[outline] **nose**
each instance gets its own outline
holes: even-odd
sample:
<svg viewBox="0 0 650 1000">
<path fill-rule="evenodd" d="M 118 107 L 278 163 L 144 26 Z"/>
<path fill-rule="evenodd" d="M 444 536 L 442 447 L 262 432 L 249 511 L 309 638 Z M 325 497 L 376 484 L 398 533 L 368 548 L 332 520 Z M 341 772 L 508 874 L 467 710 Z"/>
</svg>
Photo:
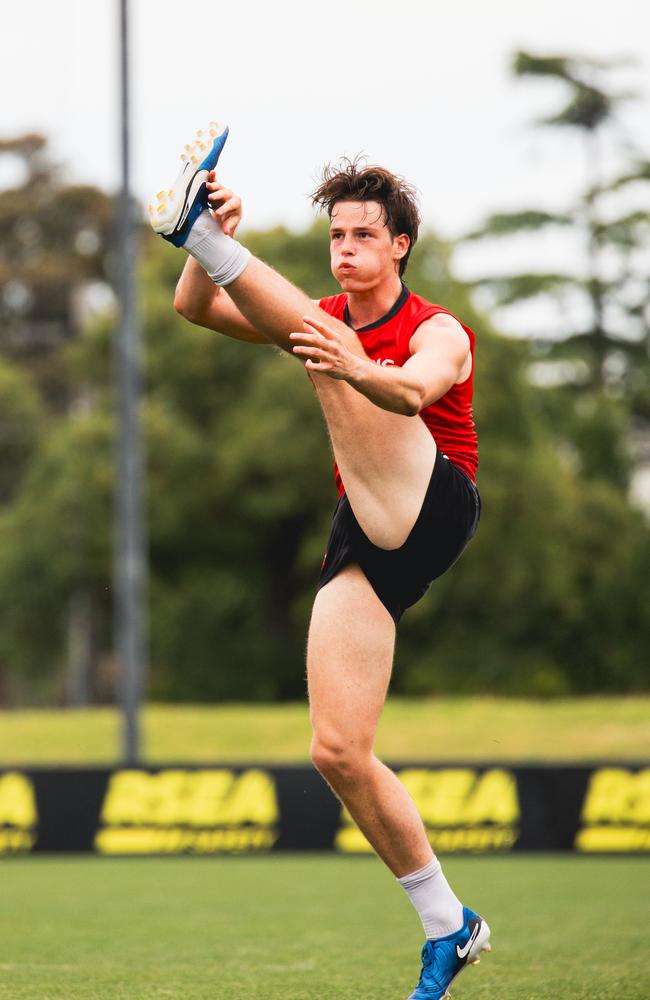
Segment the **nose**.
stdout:
<svg viewBox="0 0 650 1000">
<path fill-rule="evenodd" d="M 341 250 L 342 254 L 347 255 L 352 255 L 355 251 L 353 238 L 349 235 L 345 235 L 343 239 Z"/>
</svg>

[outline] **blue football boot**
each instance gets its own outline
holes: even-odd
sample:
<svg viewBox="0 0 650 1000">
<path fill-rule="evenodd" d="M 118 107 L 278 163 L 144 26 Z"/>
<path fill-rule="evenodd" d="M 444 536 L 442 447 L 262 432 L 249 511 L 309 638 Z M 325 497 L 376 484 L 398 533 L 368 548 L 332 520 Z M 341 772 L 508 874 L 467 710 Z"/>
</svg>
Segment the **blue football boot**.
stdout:
<svg viewBox="0 0 650 1000">
<path fill-rule="evenodd" d="M 426 941 L 422 950 L 422 970 L 417 986 L 407 1000 L 440 1000 L 450 997 L 448 989 L 451 983 L 467 964 L 478 964 L 480 960 L 480 952 L 490 952 L 490 931 L 486 922 L 469 908 L 463 907 L 463 925 L 458 931 L 444 937 Z"/>
<path fill-rule="evenodd" d="M 209 173 L 214 170 L 228 135 L 228 126 L 211 121 L 206 129 L 197 131 L 194 143 L 185 145 L 181 156 L 184 166 L 170 189 L 158 192 L 156 206 L 149 204 L 148 208 L 150 221 L 154 230 L 177 247 L 183 246 L 194 223 L 208 205 L 208 193 L 206 185 Z"/>
</svg>

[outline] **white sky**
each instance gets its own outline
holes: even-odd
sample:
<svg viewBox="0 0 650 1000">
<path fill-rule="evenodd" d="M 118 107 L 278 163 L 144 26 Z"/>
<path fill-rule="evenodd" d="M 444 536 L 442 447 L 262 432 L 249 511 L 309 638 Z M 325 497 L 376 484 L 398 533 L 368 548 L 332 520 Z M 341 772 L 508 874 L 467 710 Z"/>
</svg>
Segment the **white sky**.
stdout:
<svg viewBox="0 0 650 1000">
<path fill-rule="evenodd" d="M 512 52 L 521 47 L 540 54 L 570 53 L 635 59 L 640 64 L 619 76 L 620 85 L 644 90 L 643 100 L 625 110 L 623 131 L 650 150 L 650 8 L 645 0 L 329 0 L 278 0 L 274 3 L 237 0 L 231 5 L 185 0 L 130 0 L 132 32 L 133 188 L 143 203 L 174 178 L 182 145 L 211 118 L 228 121 L 232 132 L 222 160 L 221 178 L 243 196 L 246 224 L 257 228 L 279 223 L 301 228 L 313 218 L 307 196 L 324 161 L 363 151 L 369 158 L 405 176 L 421 190 L 424 223 L 453 238 L 477 225 L 488 212 L 529 207 L 561 208 L 583 184 L 586 166 L 582 147 L 566 135 L 532 130 L 530 120 L 556 109 L 563 96 L 547 83 L 513 79 L 508 71 Z M 118 0 L 34 0 L 3 6 L 0 136 L 38 130 L 50 138 L 53 155 L 66 169 L 68 177 L 115 189 L 119 175 L 118 118 Z M 463 277 L 520 266 L 560 268 L 580 257 L 583 248 L 551 232 L 544 236 L 463 249 L 455 255 L 455 271 Z M 543 303 L 498 315 L 500 328 L 516 335 L 561 329 L 561 317 L 545 315 Z M 0 185 L 12 179 L 0 166 Z"/>
<path fill-rule="evenodd" d="M 421 192 L 424 222 L 446 236 L 457 236 L 478 224 L 489 211 L 530 207 L 561 208 L 585 180 L 585 155 L 580 143 L 569 135 L 531 129 L 531 119 L 557 109 L 564 93 L 561 85 L 512 78 L 509 68 L 512 51 L 522 47 L 538 53 L 570 53 L 638 59 L 618 77 L 619 86 L 644 90 L 643 99 L 625 111 L 622 130 L 650 150 L 650 10 L 644 0 L 445 0 L 355 0 L 254 2 L 241 0 L 230 7 L 191 0 L 130 0 L 132 32 L 133 187 L 143 203 L 175 177 L 183 144 L 212 117 L 230 122 L 231 135 L 222 160 L 221 178 L 243 196 L 246 225 L 262 228 L 280 222 L 300 228 L 313 218 L 307 196 L 324 161 L 363 151 L 370 159 L 406 176 Z M 117 0 L 32 0 L 27 4 L 6 6 L 2 20 L 0 135 L 36 130 L 50 136 L 53 154 L 71 177 L 113 188 L 119 183 Z M 577 258 L 581 249 L 558 233 L 465 249 L 456 254 L 455 269 L 463 277 L 518 266 L 558 268 Z M 502 328 L 526 333 L 518 317 L 500 316 Z M 547 319 L 535 308 L 536 324 Z"/>
<path fill-rule="evenodd" d="M 581 149 L 564 138 L 541 137 L 526 125 L 531 117 L 553 107 L 555 98 L 548 85 L 510 79 L 509 56 L 517 46 L 540 52 L 572 51 L 604 56 L 633 55 L 642 61 L 635 83 L 649 85 L 643 101 L 625 117 L 630 132 L 641 138 L 650 121 L 650 12 L 643 0 L 619 0 L 615 3 L 574 0 L 342 0 L 263 3 L 240 0 L 230 6 L 187 0 L 131 0 L 134 146 L 133 172 L 135 192 L 144 200 L 174 175 L 182 144 L 211 117 L 229 121 L 232 132 L 222 165 L 223 178 L 243 195 L 248 225 L 262 226 L 281 221 L 300 226 L 312 217 L 305 197 L 322 162 L 363 150 L 371 159 L 403 174 L 421 189 L 425 220 L 450 236 L 460 232 L 495 207 L 556 202 L 569 195 L 582 173 Z M 117 113 L 117 0 L 32 0 L 27 4 L 5 6 L 2 19 L 3 53 L 0 70 L 3 105 L 0 128 L 3 135 L 34 129 L 50 135 L 55 156 L 68 166 L 71 176 L 114 187 L 118 174 Z"/>
</svg>

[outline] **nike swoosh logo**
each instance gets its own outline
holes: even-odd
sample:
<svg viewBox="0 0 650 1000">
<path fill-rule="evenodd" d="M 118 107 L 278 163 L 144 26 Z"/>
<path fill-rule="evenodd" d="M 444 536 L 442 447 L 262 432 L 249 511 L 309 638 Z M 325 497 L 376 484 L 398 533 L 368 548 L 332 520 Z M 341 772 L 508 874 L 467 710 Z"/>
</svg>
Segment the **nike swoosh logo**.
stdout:
<svg viewBox="0 0 650 1000">
<path fill-rule="evenodd" d="M 180 229 L 184 223 L 189 213 L 191 206 L 192 202 L 188 196 L 186 196 L 186 202 L 183 209 L 182 213 L 176 228 Z"/>
<path fill-rule="evenodd" d="M 176 226 L 178 231 L 183 225 L 190 211 L 197 193 L 200 188 L 205 182 L 206 170 L 196 172 L 185 195 L 185 202 L 182 213 Z"/>
<path fill-rule="evenodd" d="M 462 949 L 457 944 L 456 949 L 458 958 L 462 959 L 466 958 L 479 932 L 481 925 L 480 920 L 475 926 L 469 939 L 466 944 Z"/>
</svg>

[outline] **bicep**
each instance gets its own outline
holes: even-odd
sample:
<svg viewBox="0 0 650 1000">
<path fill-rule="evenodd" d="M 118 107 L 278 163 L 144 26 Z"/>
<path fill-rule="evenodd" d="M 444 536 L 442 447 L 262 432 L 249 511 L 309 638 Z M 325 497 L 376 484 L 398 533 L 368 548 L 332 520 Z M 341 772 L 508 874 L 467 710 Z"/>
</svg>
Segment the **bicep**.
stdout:
<svg viewBox="0 0 650 1000">
<path fill-rule="evenodd" d="M 404 365 L 404 369 L 410 372 L 420 380 L 424 386 L 426 400 L 425 405 L 429 405 L 450 390 L 459 379 L 470 352 L 470 344 L 468 335 L 459 323 L 451 317 L 437 316 L 423 323 L 415 332 L 410 342 L 411 356 Z"/>
</svg>

